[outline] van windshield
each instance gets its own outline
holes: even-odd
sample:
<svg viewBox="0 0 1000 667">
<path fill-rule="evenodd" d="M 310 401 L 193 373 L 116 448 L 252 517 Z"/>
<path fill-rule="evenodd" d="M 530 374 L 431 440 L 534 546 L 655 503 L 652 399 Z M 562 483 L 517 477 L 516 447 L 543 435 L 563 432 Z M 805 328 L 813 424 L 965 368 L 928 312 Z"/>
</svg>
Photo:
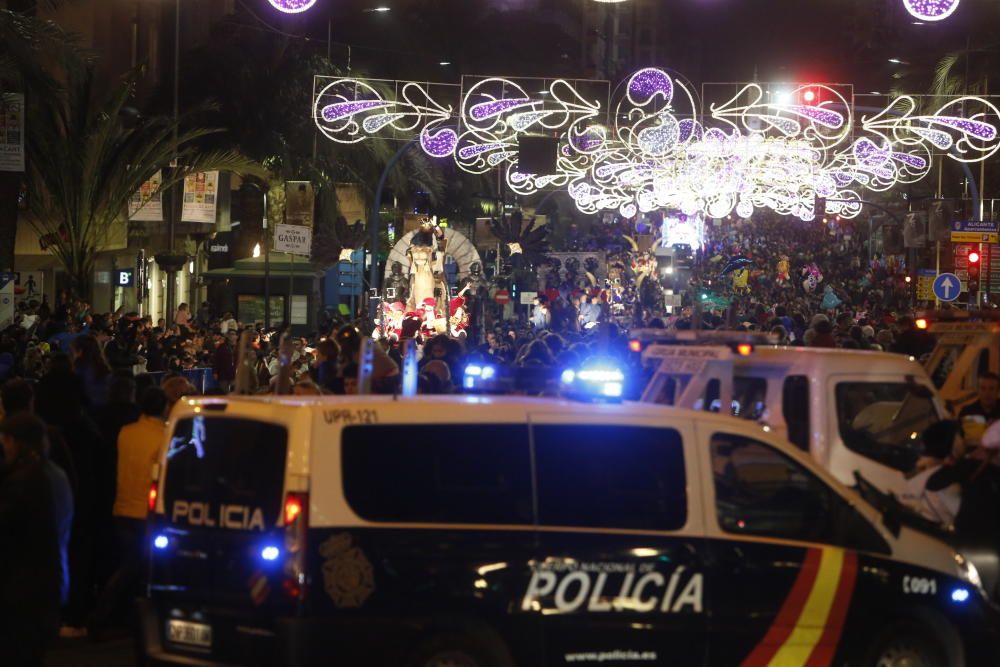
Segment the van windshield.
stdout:
<svg viewBox="0 0 1000 667">
<path fill-rule="evenodd" d="M 198 415 L 178 421 L 170 441 L 167 456 L 167 468 L 163 493 L 166 516 L 172 522 L 184 525 L 250 530 L 263 530 L 276 524 L 281 503 L 287 444 L 287 429 L 276 424 L 247 419 Z"/>
<path fill-rule="evenodd" d="M 898 470 L 909 471 L 914 467 L 922 449 L 922 434 L 927 427 L 939 420 L 932 398 L 919 395 L 904 383 L 864 382 L 837 383 L 836 395 L 839 430 L 845 445 L 855 452 Z"/>
</svg>

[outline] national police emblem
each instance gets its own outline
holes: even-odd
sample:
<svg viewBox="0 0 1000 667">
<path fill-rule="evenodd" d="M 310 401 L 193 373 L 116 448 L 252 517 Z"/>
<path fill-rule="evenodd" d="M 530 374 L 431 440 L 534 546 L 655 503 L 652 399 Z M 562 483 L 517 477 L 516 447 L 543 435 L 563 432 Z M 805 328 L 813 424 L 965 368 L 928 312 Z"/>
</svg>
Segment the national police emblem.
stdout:
<svg viewBox="0 0 1000 667">
<path fill-rule="evenodd" d="M 351 536 L 346 533 L 333 535 L 319 546 L 320 555 L 325 559 L 322 568 L 325 590 L 337 608 L 353 608 L 361 606 L 375 589 L 373 567 L 361 549 L 354 545 Z"/>
</svg>

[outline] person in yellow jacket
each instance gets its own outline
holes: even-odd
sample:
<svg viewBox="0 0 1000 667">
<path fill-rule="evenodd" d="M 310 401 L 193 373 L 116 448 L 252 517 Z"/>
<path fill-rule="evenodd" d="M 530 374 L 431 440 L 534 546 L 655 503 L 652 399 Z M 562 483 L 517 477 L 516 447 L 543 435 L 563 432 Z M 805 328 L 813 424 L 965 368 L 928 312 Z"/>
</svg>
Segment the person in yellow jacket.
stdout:
<svg viewBox="0 0 1000 667">
<path fill-rule="evenodd" d="M 732 284 L 734 292 L 738 294 L 746 294 L 750 291 L 748 283 L 750 275 L 749 270 L 745 267 L 740 267 L 733 272 L 732 277 Z"/>
<path fill-rule="evenodd" d="M 138 421 L 123 426 L 118 437 L 117 488 L 113 511 L 119 547 L 120 563 L 118 569 L 109 580 L 88 623 L 88 631 L 92 639 L 99 638 L 109 618 L 118 606 L 131 598 L 142 573 L 142 566 L 147 552 L 145 522 L 147 516 L 152 470 L 157 460 L 166 432 L 165 416 L 167 405 L 166 394 L 158 387 L 149 387 L 143 392 L 139 402 L 141 414 Z"/>
</svg>

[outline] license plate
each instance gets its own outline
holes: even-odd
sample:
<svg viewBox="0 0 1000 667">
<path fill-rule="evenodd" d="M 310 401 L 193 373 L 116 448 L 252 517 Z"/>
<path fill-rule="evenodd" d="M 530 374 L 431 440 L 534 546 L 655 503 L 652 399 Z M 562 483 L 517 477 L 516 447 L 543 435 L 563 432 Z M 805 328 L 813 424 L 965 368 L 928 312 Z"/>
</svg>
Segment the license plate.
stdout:
<svg viewBox="0 0 1000 667">
<path fill-rule="evenodd" d="M 211 647 L 212 637 L 212 629 L 210 625 L 177 620 L 169 620 L 168 625 L 168 634 L 170 642 L 207 648 Z"/>
</svg>

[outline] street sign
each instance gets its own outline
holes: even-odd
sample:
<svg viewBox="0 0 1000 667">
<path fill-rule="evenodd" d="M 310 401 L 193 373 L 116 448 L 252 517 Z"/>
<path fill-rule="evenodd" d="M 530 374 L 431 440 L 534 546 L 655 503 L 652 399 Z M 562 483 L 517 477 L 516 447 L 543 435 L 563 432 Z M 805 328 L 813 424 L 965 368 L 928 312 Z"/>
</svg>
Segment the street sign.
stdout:
<svg viewBox="0 0 1000 667">
<path fill-rule="evenodd" d="M 934 299 L 933 283 L 937 275 L 935 271 L 931 269 L 919 269 L 917 273 L 917 282 L 916 291 L 918 300 L 927 301 Z"/>
<path fill-rule="evenodd" d="M 281 252 L 286 252 L 295 255 L 300 255 L 309 256 L 311 253 L 311 244 L 312 228 L 301 225 L 275 224 L 274 241 L 274 250 Z"/>
<path fill-rule="evenodd" d="M 130 287 L 134 286 L 134 268 L 128 268 L 126 269 L 118 269 L 116 275 L 115 286 L 120 287 Z"/>
<path fill-rule="evenodd" d="M 933 281 L 933 291 L 936 298 L 942 301 L 953 301 L 957 299 L 961 292 L 962 287 L 961 282 L 955 274 L 949 273 L 942 273 Z"/>
<path fill-rule="evenodd" d="M 510 295 L 508 290 L 504 289 L 498 289 L 495 293 L 494 298 L 495 302 L 502 305 L 507 304 L 510 300 Z"/>
<path fill-rule="evenodd" d="M 954 221 L 952 225 L 951 236 L 950 240 L 954 243 L 986 243 L 993 244 L 1000 243 L 1000 229 L 997 221 Z"/>
</svg>

